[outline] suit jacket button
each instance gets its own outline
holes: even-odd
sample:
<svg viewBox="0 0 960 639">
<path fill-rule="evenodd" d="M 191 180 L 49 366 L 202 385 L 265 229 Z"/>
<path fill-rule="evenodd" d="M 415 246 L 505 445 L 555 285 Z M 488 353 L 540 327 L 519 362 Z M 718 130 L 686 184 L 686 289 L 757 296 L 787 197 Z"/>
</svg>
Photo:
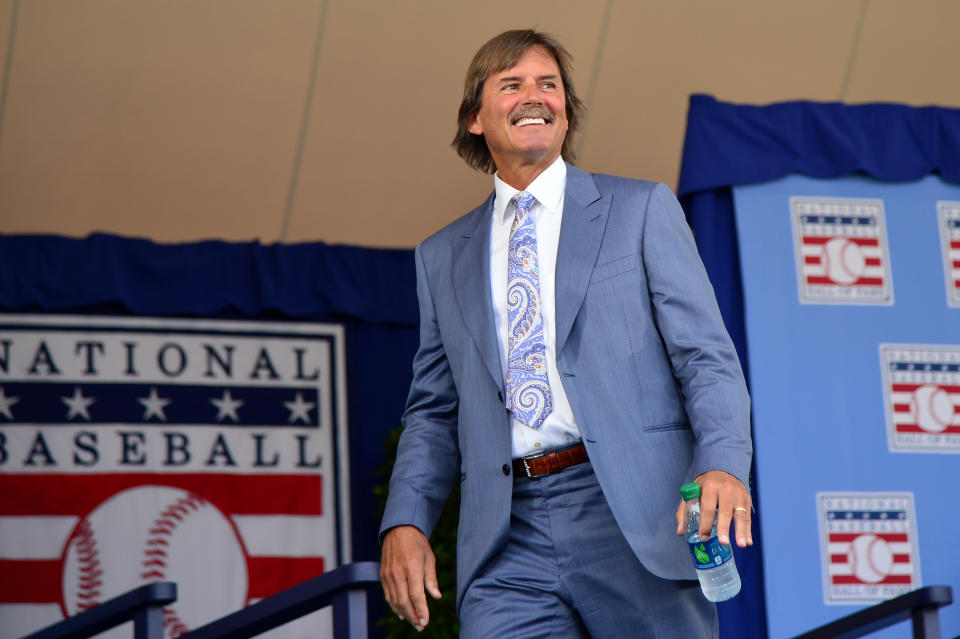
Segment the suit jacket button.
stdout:
<svg viewBox="0 0 960 639">
<path fill-rule="evenodd" d="M 505 476 L 509 476 L 510 474 L 510 467 L 507 463 L 502 466 L 502 471 Z"/>
</svg>

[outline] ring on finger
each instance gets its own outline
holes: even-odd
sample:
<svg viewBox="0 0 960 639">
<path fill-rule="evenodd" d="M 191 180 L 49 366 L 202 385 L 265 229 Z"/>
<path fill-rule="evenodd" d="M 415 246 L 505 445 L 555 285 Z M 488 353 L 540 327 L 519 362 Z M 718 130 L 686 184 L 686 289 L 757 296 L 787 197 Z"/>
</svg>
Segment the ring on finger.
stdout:
<svg viewBox="0 0 960 639">
<path fill-rule="evenodd" d="M 748 514 L 748 509 L 744 507 L 741 506 L 737 506 L 739 507 L 734 508 L 734 512 L 743 512 L 744 514 Z"/>
</svg>

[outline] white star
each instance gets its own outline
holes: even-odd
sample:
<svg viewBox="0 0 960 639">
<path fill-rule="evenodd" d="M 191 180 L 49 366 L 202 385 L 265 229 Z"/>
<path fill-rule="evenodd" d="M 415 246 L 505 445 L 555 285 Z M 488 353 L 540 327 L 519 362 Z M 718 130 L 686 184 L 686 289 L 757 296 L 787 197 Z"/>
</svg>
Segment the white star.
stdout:
<svg viewBox="0 0 960 639">
<path fill-rule="evenodd" d="M 234 400 L 229 389 L 225 389 L 221 399 L 210 398 L 210 402 L 218 408 L 218 413 L 216 419 L 218 422 L 223 420 L 228 417 L 235 422 L 240 422 L 236 410 L 246 403 L 242 400 Z"/>
<path fill-rule="evenodd" d="M 145 411 L 143 418 L 144 421 L 148 421 L 152 415 L 163 421 L 167 420 L 163 409 L 173 401 L 167 398 L 160 398 L 156 388 L 152 386 L 149 396 L 144 398 L 138 398 L 137 401 L 144 407 Z"/>
<path fill-rule="evenodd" d="M 88 408 L 96 401 L 92 398 L 83 397 L 80 387 L 76 386 L 72 397 L 61 397 L 62 401 L 68 406 L 68 412 L 66 421 L 78 416 L 82 417 L 89 422 L 91 419 Z"/>
<path fill-rule="evenodd" d="M 8 397 L 6 396 L 2 387 L 0 387 L 0 413 L 9 420 L 13 421 L 13 416 L 10 407 L 18 402 L 19 402 L 19 397 L 12 396 Z"/>
<path fill-rule="evenodd" d="M 302 392 L 297 392 L 294 401 L 287 401 L 283 402 L 284 406 L 291 412 L 287 422 L 293 424 L 297 419 L 302 419 L 305 424 L 311 424 L 311 419 L 309 413 L 315 406 L 315 403 L 303 401 Z"/>
</svg>

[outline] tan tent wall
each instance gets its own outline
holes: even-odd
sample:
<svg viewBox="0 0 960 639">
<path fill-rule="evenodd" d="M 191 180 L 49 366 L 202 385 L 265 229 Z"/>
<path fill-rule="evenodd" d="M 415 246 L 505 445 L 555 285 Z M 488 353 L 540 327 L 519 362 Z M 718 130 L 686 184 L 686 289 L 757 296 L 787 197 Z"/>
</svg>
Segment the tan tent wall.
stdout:
<svg viewBox="0 0 960 639">
<path fill-rule="evenodd" d="M 676 184 L 689 94 L 703 91 L 726 101 L 761 104 L 794 99 L 960 106 L 956 45 L 960 3 L 953 0 L 804 0 L 563 1 L 486 2 L 357 0 L 0 0 L 0 233 L 58 233 L 78 238 L 96 230 L 169 242 L 214 238 L 271 242 L 323 241 L 374 246 L 408 247 L 480 201 L 490 189 L 490 178 L 470 171 L 450 149 L 465 68 L 479 44 L 502 29 L 531 26 L 553 33 L 574 53 L 578 92 L 589 101 L 588 120 L 577 143 L 580 167 Z"/>
</svg>

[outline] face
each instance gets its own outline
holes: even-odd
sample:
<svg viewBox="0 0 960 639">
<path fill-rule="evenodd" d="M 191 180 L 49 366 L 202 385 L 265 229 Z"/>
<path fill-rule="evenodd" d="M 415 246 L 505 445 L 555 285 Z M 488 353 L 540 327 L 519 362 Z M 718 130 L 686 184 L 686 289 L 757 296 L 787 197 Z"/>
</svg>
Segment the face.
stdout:
<svg viewBox="0 0 960 639">
<path fill-rule="evenodd" d="M 480 109 L 471 119 L 468 129 L 472 134 L 483 135 L 496 165 L 501 172 L 524 166 L 535 165 L 545 168 L 560 154 L 568 128 L 564 89 L 558 65 L 552 55 L 542 47 L 530 47 L 514 67 L 491 75 L 484 81 Z"/>
</svg>

